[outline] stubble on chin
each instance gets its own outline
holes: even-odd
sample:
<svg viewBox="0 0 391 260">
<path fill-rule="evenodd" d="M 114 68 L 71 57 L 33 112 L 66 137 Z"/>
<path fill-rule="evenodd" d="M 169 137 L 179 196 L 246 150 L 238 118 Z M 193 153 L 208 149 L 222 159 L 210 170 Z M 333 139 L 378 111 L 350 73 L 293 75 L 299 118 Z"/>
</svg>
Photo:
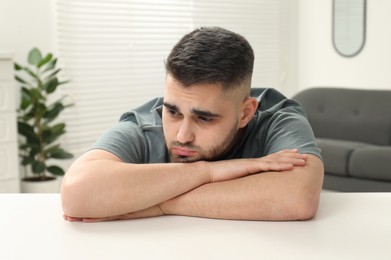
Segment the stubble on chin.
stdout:
<svg viewBox="0 0 391 260">
<path fill-rule="evenodd" d="M 201 159 L 191 158 L 184 156 L 178 156 L 170 154 L 170 162 L 173 163 L 190 163 L 198 161 L 202 160 Z"/>
<path fill-rule="evenodd" d="M 170 145 L 167 145 L 167 141 L 168 140 L 164 139 L 168 153 L 169 153 L 170 162 L 175 163 L 188 163 L 200 161 L 215 161 L 221 159 L 221 157 L 231 150 L 235 144 L 238 137 L 240 138 L 240 134 L 237 130 L 237 123 L 231 130 L 222 144 L 218 144 L 210 148 L 207 152 L 200 147 L 190 144 L 182 144 L 176 141 L 171 142 Z M 171 153 L 171 147 L 178 146 L 194 150 L 198 153 L 199 156 L 195 157 L 181 156 L 175 155 Z"/>
</svg>

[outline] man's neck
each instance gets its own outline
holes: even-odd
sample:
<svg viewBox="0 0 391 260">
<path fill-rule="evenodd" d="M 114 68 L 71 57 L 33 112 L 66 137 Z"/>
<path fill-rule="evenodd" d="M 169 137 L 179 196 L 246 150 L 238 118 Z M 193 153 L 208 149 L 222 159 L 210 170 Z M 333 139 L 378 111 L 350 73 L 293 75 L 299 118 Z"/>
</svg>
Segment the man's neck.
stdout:
<svg viewBox="0 0 391 260">
<path fill-rule="evenodd" d="M 237 132 L 230 146 L 227 147 L 226 151 L 221 154 L 221 156 L 219 156 L 212 161 L 215 161 L 224 160 L 229 158 L 232 153 L 241 143 L 244 137 L 246 130 L 247 127 L 243 127 L 245 128 L 240 128 Z"/>
</svg>

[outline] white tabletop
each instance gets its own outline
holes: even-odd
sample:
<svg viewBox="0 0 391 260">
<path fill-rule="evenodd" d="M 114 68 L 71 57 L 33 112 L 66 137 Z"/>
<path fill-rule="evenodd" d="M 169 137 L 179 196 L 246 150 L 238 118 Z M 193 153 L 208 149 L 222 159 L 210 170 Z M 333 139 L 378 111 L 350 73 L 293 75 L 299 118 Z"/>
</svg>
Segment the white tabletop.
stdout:
<svg viewBox="0 0 391 260">
<path fill-rule="evenodd" d="M 308 221 L 278 222 L 218 220 L 175 216 L 168 216 L 145 219 L 96 223 L 72 223 L 63 220 L 59 194 L 0 194 L 0 259 L 137 259 L 315 259 L 371 259 L 391 259 L 391 193 L 323 193 L 321 197 L 321 206 L 315 219 Z"/>
</svg>

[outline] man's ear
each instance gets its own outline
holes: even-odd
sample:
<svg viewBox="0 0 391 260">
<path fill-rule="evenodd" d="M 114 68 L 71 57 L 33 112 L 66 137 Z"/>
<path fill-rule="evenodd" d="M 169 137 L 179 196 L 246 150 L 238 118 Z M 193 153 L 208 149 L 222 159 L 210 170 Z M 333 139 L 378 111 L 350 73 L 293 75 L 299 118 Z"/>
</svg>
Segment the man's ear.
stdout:
<svg viewBox="0 0 391 260">
<path fill-rule="evenodd" d="M 241 116 L 239 120 L 239 128 L 243 128 L 243 127 L 247 126 L 248 122 L 252 119 L 256 111 L 258 106 L 258 102 L 256 98 L 250 97 L 245 100 L 244 99 L 241 109 Z"/>
</svg>

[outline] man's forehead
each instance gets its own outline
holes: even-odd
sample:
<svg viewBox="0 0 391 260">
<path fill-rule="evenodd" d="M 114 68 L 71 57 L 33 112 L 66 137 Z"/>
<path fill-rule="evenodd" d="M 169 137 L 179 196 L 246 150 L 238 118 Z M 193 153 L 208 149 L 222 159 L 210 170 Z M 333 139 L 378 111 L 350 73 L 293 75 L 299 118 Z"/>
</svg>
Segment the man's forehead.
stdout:
<svg viewBox="0 0 391 260">
<path fill-rule="evenodd" d="M 236 107 L 239 100 L 236 91 L 225 91 L 221 83 L 211 84 L 198 84 L 190 86 L 185 86 L 175 79 L 168 75 L 167 77 L 164 101 L 175 106 L 178 110 L 185 109 L 189 111 L 209 111 L 215 114 L 224 114 L 225 110 L 229 110 L 233 107 Z"/>
<path fill-rule="evenodd" d="M 223 98 L 221 94 L 217 94 L 212 91 L 199 93 L 198 91 L 199 87 L 195 87 L 197 88 L 189 91 L 179 89 L 171 90 L 166 91 L 163 103 L 166 108 L 182 113 L 188 113 L 201 116 L 210 117 L 221 117 L 228 112 L 232 106 L 229 101 Z"/>
<path fill-rule="evenodd" d="M 222 100 L 226 99 L 223 88 L 217 84 L 203 84 L 188 86 L 184 86 L 177 82 L 167 82 L 165 90 L 165 99 L 186 99 L 195 101 L 200 100 L 206 102 L 212 100 Z"/>
</svg>

